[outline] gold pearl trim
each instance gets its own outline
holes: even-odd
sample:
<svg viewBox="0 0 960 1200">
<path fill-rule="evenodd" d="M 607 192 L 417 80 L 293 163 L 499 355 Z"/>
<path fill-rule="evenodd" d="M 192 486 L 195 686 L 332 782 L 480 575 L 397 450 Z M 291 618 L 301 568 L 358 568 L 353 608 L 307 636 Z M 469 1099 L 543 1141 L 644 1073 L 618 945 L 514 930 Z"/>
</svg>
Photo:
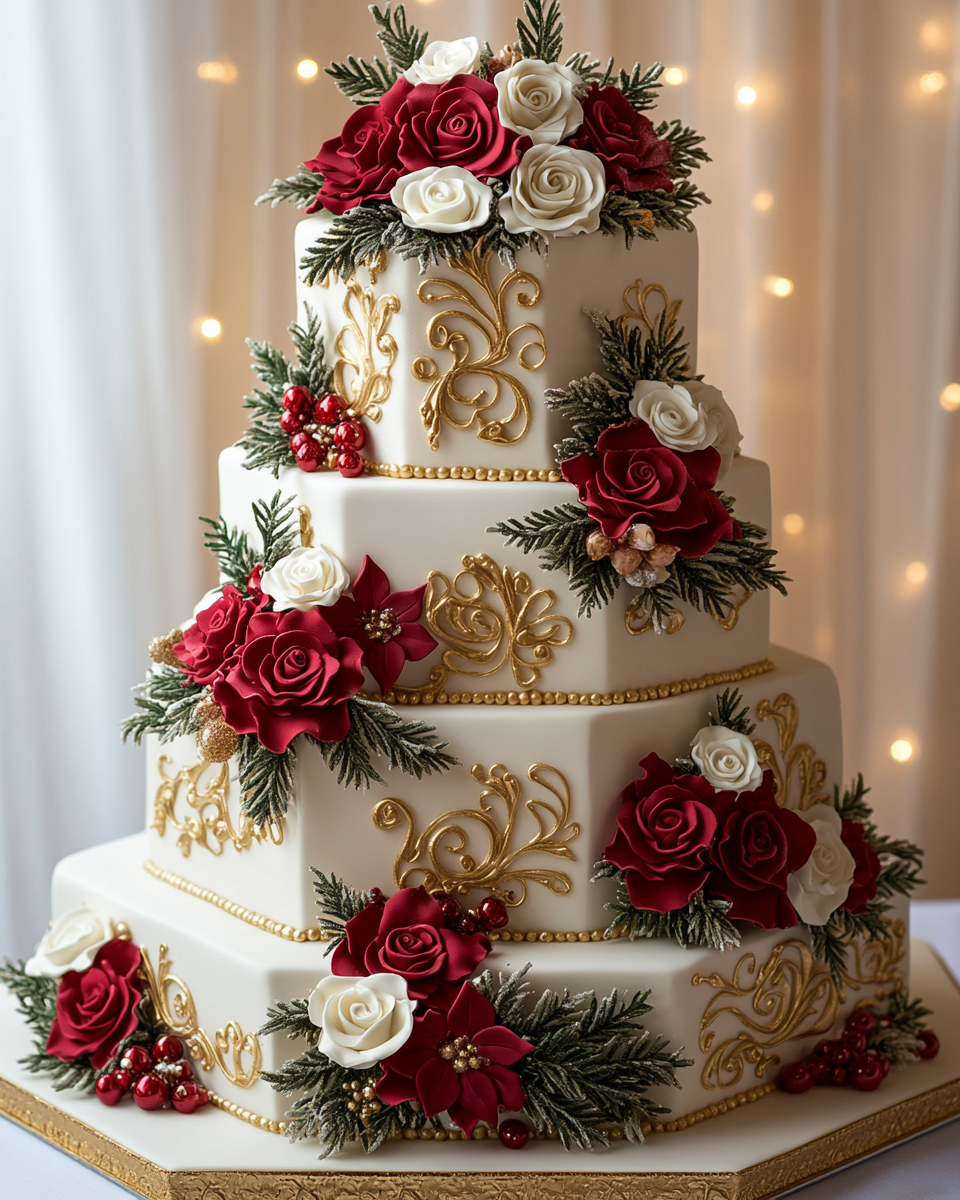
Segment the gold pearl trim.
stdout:
<svg viewBox="0 0 960 1200">
<path fill-rule="evenodd" d="M 302 929 L 274 920 L 227 899 L 210 889 L 195 884 L 172 872 L 165 870 L 148 859 L 143 862 L 144 869 L 155 878 L 174 887 L 187 894 L 212 904 L 216 907 L 254 927 L 289 941 L 301 943 L 331 940 L 332 935 L 314 927 Z"/>
<path fill-rule="evenodd" d="M 494 482 L 544 482 L 555 483 L 564 481 L 561 472 L 555 468 L 546 469 L 498 468 L 478 466 L 426 467 L 418 465 L 374 462 L 367 461 L 364 468 L 365 474 L 394 479 L 437 479 L 470 480 Z"/>
<path fill-rule="evenodd" d="M 727 671 L 709 673 L 699 677 L 636 689 L 607 693 L 558 692 L 537 690 L 484 692 L 449 692 L 423 693 L 416 689 L 396 688 L 385 695 L 378 693 L 360 693 L 365 698 L 398 705 L 467 704 L 538 706 L 542 705 L 603 706 L 643 703 L 742 681 L 775 670 L 775 664 L 770 658 Z"/>
<path fill-rule="evenodd" d="M 620 933 L 608 934 L 605 930 L 599 929 L 575 932 L 525 931 L 503 929 L 488 932 L 491 941 L 516 942 L 531 942 L 550 943 L 554 942 L 579 943 L 596 942 L 624 936 Z"/>
<path fill-rule="evenodd" d="M 229 1101 L 208 1089 L 208 1097 L 211 1104 L 225 1112 L 255 1127 L 271 1133 L 284 1134 L 287 1127 L 287 1122 L 274 1120 L 257 1114 L 250 1110 L 234 1102 Z"/>
<path fill-rule="evenodd" d="M 760 1100 L 776 1089 L 776 1083 L 768 1082 L 718 1101 L 686 1115 L 664 1123 L 646 1123 L 641 1126 L 641 1132 L 644 1136 L 681 1131 L 703 1121 L 729 1112 L 740 1106 Z"/>
</svg>

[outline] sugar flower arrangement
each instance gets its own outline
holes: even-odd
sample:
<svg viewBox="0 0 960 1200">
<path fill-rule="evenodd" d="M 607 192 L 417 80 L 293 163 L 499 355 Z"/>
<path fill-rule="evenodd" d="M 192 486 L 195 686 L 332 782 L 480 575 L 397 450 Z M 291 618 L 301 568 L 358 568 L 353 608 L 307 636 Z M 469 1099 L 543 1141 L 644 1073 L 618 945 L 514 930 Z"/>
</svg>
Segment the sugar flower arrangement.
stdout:
<svg viewBox="0 0 960 1200">
<path fill-rule="evenodd" d="M 551 238 L 600 232 L 652 238 L 656 227 L 691 228 L 689 213 L 708 199 L 688 178 L 706 157 L 699 136 L 678 121 L 656 125 L 644 114 L 655 102 L 662 66 L 615 71 L 612 58 L 604 67 L 584 52 L 560 61 L 563 29 L 558 0 L 526 0 L 517 39 L 496 52 L 473 37 L 428 42 L 426 34 L 409 25 L 402 5 L 370 6 L 387 61 L 350 59 L 327 69 L 341 90 L 359 105 L 338 136 L 327 141 L 294 178 L 276 181 L 260 202 L 294 200 L 309 213 L 323 210 L 333 217 L 332 226 L 303 259 L 307 282 L 317 282 L 333 270 L 346 277 L 381 248 L 426 262 L 455 256 L 480 241 L 507 260 L 523 245 L 544 249 Z"/>
<path fill-rule="evenodd" d="M 455 765 L 431 726 L 421 721 L 405 722 L 389 707 L 362 697 L 366 669 L 386 694 L 407 661 L 420 661 L 438 645 L 419 622 L 425 585 L 409 591 L 395 591 L 381 568 L 367 556 L 355 578 L 327 545 L 316 545 L 302 513 L 299 540 L 291 500 L 283 502 L 279 491 L 270 503 L 254 502 L 253 513 L 263 544 L 257 551 L 242 531 L 204 517 L 209 530 L 206 543 L 218 559 L 223 585 L 202 599 L 190 624 L 153 640 L 149 651 L 155 665 L 135 694 L 136 713 L 123 723 L 123 736 L 138 742 L 150 732 L 164 740 L 195 733 L 202 758 L 220 764 L 236 756 L 243 811 L 260 834 L 280 824 L 293 795 L 293 767 L 297 748 L 304 740 L 316 746 L 340 783 L 359 788 L 382 780 L 372 761 L 378 756 L 417 779 Z"/>
</svg>

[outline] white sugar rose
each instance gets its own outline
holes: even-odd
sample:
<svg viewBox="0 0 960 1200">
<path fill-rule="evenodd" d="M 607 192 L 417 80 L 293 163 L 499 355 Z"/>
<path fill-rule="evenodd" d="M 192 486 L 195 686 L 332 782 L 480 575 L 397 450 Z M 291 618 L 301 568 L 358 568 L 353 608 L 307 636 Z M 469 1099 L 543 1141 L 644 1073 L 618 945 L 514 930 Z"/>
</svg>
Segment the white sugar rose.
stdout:
<svg viewBox="0 0 960 1200">
<path fill-rule="evenodd" d="M 855 861 L 850 851 L 843 843 L 841 834 L 842 826 L 841 818 L 832 805 L 821 803 L 796 813 L 816 830 L 817 840 L 809 860 L 798 870 L 787 877 L 787 895 L 802 921 L 810 925 L 821 926 L 827 923 L 832 913 L 846 900 L 855 873 Z"/>
<path fill-rule="evenodd" d="M 420 83 L 439 84 L 446 82 L 458 74 L 470 74 L 475 70 L 479 56 L 479 42 L 474 36 L 451 41 L 435 40 L 427 45 L 422 55 L 402 74 L 407 81 L 415 85 Z"/>
<path fill-rule="evenodd" d="M 523 58 L 512 66 L 496 74 L 494 81 L 498 91 L 498 113 L 503 126 L 521 135 L 529 137 L 535 145 L 545 144 L 556 145 L 579 128 L 583 120 L 583 110 L 575 91 L 582 83 L 581 77 L 569 67 L 555 62 L 548 63 L 537 59 Z"/>
<path fill-rule="evenodd" d="M 308 1014 L 311 1022 L 322 1029 L 318 1049 L 333 1061 L 350 1070 L 368 1068 L 397 1051 L 406 1043 L 413 1029 L 416 1002 L 408 998 L 406 984 L 402 977 L 389 973 L 379 973 L 364 977 L 329 976 L 321 981 L 308 999 Z"/>
<path fill-rule="evenodd" d="M 691 756 L 708 782 L 717 789 L 737 792 L 754 791 L 762 779 L 762 771 L 753 743 L 749 738 L 723 726 L 708 726 L 700 730 L 692 743 Z"/>
<path fill-rule="evenodd" d="M 321 545 L 313 547 L 299 547 L 276 563 L 270 570 L 262 574 L 261 589 L 273 599 L 276 612 L 294 609 L 305 611 L 318 606 L 330 607 L 350 585 L 350 579 L 343 565 L 328 547 Z"/>
<path fill-rule="evenodd" d="M 632 413 L 646 422 L 663 445 L 681 451 L 697 451 L 711 445 L 716 435 L 716 429 L 707 423 L 704 413 L 691 397 L 689 390 L 684 386 L 663 381 L 641 380 L 636 384 L 629 407 Z"/>
<path fill-rule="evenodd" d="M 38 944 L 33 955 L 25 964 L 25 974 L 58 979 L 70 970 L 83 971 L 91 966 L 98 950 L 115 936 L 110 920 L 88 907 L 64 914 L 53 922 Z"/>
<path fill-rule="evenodd" d="M 692 400 L 703 414 L 707 424 L 717 430 L 712 444 L 722 457 L 717 479 L 722 479 L 729 470 L 742 438 L 736 418 L 719 389 L 711 385 L 696 381 L 690 381 L 684 385 L 688 391 Z"/>
<path fill-rule="evenodd" d="M 406 226 L 442 232 L 458 232 L 482 226 L 489 218 L 493 190 L 464 168 L 453 166 L 427 168 L 402 176 L 391 191 L 391 200 L 401 213 L 403 222 Z"/>
<path fill-rule="evenodd" d="M 603 163 L 592 153 L 565 146 L 539 145 L 528 149 L 511 175 L 510 188 L 500 200 L 499 210 L 508 231 L 512 233 L 527 232 L 551 233 L 561 236 L 595 232 L 600 226 L 600 210 L 605 194 L 605 176 Z"/>
</svg>

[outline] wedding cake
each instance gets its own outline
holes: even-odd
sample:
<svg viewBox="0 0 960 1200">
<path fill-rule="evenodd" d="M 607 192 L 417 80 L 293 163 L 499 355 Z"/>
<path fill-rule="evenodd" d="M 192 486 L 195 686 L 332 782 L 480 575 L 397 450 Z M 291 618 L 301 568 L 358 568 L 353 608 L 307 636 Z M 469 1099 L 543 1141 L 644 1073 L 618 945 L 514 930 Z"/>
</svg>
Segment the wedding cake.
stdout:
<svg viewBox="0 0 960 1200">
<path fill-rule="evenodd" d="M 359 105 L 339 136 L 263 199 L 297 201 L 295 356 L 251 342 L 260 387 L 248 400 L 250 431 L 219 457 L 220 515 L 205 526 L 222 578 L 189 619 L 151 644 L 152 667 L 125 733 L 147 747 L 147 832 L 69 857 L 55 869 L 52 927 L 28 963 L 5 968 L 4 979 L 33 1014 L 39 1068 L 116 1104 L 131 1090 L 140 1107 L 216 1105 L 266 1130 L 316 1138 L 323 1153 L 391 1138 L 556 1138 L 570 1149 L 685 1127 L 783 1087 L 797 1092 L 820 1082 L 875 1088 L 890 1061 L 936 1052 L 917 1004 L 907 999 L 907 894 L 916 880 L 920 852 L 875 830 L 861 779 L 845 787 L 838 686 L 829 667 L 769 642 L 769 593 L 790 583 L 774 563 L 768 467 L 741 452 L 737 419 L 721 392 L 697 373 L 698 244 L 690 213 L 706 199 L 692 179 L 705 154 L 697 135 L 678 121 L 651 122 L 661 67 L 619 71 L 579 53 L 561 62 L 558 6 L 527 3 L 516 41 L 497 52 L 473 38 L 429 43 L 397 7 L 374 11 L 387 61 L 335 63 L 329 73 Z"/>
</svg>

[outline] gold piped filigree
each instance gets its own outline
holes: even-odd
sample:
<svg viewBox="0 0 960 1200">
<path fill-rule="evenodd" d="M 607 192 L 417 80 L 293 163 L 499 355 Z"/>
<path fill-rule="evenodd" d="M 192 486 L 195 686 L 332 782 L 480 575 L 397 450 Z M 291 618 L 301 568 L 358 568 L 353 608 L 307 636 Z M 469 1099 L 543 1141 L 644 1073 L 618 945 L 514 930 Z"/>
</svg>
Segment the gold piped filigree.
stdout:
<svg viewBox="0 0 960 1200">
<path fill-rule="evenodd" d="M 738 623 L 740 612 L 754 593 L 749 590 L 743 590 L 741 595 L 734 591 L 729 594 L 726 599 L 730 607 L 726 615 L 722 617 L 712 614 L 714 618 L 725 631 L 730 631 L 735 628 Z"/>
<path fill-rule="evenodd" d="M 653 333 L 655 327 L 663 318 L 665 335 L 668 339 L 674 332 L 682 304 L 682 299 L 671 300 L 663 286 L 658 283 L 645 283 L 639 278 L 623 292 L 624 309 L 615 319 L 619 328 L 631 323 L 642 328 L 647 336 Z M 690 373 L 691 365 L 688 359 L 681 368 L 681 375 L 686 376 Z"/>
<path fill-rule="evenodd" d="M 172 972 L 167 945 L 161 942 L 156 973 L 154 973 L 147 948 L 141 945 L 142 967 L 146 989 L 160 1023 L 183 1039 L 193 1057 L 198 1059 L 203 1070 L 212 1071 L 216 1066 L 229 1082 L 241 1088 L 250 1088 L 259 1078 L 262 1062 L 262 1053 L 258 1037 L 251 1033 L 244 1034 L 237 1022 L 231 1021 L 216 1031 L 213 1039 L 200 1027 L 195 1004 L 190 989 L 183 980 Z M 245 1057 L 250 1059 L 249 1066 L 245 1062 Z"/>
<path fill-rule="evenodd" d="M 526 777 L 552 795 L 556 802 L 535 796 L 523 802 L 521 781 L 501 764 L 496 764 L 487 772 L 479 763 L 470 770 L 474 779 L 483 786 L 476 809 L 455 809 L 436 818 L 417 836 L 416 819 L 408 805 L 394 797 L 379 801 L 373 809 L 373 824 L 385 832 L 406 824 L 405 838 L 394 865 L 394 879 L 399 887 L 412 886 L 415 879 L 429 889 L 464 894 L 473 888 L 497 892 L 509 907 L 518 907 L 526 897 L 528 883 L 539 883 L 556 895 L 568 895 L 572 885 L 568 874 L 545 867 L 518 867 L 518 860 L 533 853 L 577 861 L 569 845 L 580 833 L 580 825 L 570 822 L 570 791 L 566 778 L 556 769 L 540 762 L 529 766 Z M 467 822 L 479 827 L 489 843 L 480 861 L 468 851 L 469 835 L 464 827 Z M 524 810 L 536 820 L 537 831 L 524 842 L 514 841 L 523 835 L 518 826 Z M 494 797 L 502 802 L 506 814 L 501 817 L 494 809 Z M 449 854 L 455 861 L 443 861 Z M 505 886 L 512 883 L 520 890 Z"/>
<path fill-rule="evenodd" d="M 306 504 L 302 504 L 298 506 L 299 520 L 299 531 L 302 548 L 313 548 L 314 531 L 312 524 L 312 515 L 310 507 Z"/>
<path fill-rule="evenodd" d="M 779 757 L 770 743 L 761 738 L 752 738 L 761 767 L 771 769 L 775 777 L 777 802 L 781 806 L 797 810 L 804 810 L 816 804 L 830 800 L 829 793 L 823 789 L 827 774 L 826 763 L 817 757 L 814 748 L 806 743 L 795 743 L 799 720 L 799 707 L 794 697 L 782 692 L 775 701 L 761 700 L 755 710 L 759 721 L 774 719 L 778 729 Z"/>
<path fill-rule="evenodd" d="M 205 770 L 218 766 L 204 759 L 171 775 L 166 772 L 173 759 L 164 753 L 158 759 L 158 771 L 161 781 L 155 796 L 152 826 L 163 837 L 168 824 L 178 832 L 177 845 L 184 857 L 189 857 L 192 847 L 196 845 L 219 857 L 228 841 L 238 852 L 248 848 L 255 842 L 269 840 L 278 845 L 283 842 L 283 824 L 270 824 L 258 831 L 251 820 L 241 812 L 238 829 L 233 825 L 229 810 L 229 768 L 224 762 L 205 789 L 200 782 Z M 186 806 L 194 812 L 177 815 L 177 803 L 182 793 Z"/>
<path fill-rule="evenodd" d="M 514 344 L 521 336 L 528 338 L 516 353 L 517 364 L 527 371 L 536 371 L 547 360 L 543 331 L 528 321 L 511 327 L 505 310 L 509 293 L 516 288 L 515 303 L 524 310 L 536 306 L 541 296 L 541 285 L 529 272 L 514 268 L 497 286 L 491 280 L 491 268 L 496 256 L 478 246 L 447 262 L 449 268 L 466 276 L 474 289 L 452 279 L 432 277 L 419 284 L 417 295 L 423 304 L 451 303 L 455 306 L 433 314 L 426 327 L 427 342 L 433 351 L 448 351 L 453 361 L 442 372 L 432 356 L 417 357 L 411 368 L 414 378 L 430 385 L 419 409 L 431 450 L 438 450 L 443 423 L 464 431 L 476 425 L 478 439 L 497 445 L 511 445 L 521 440 L 529 427 L 531 410 L 528 391 L 516 376 L 501 368 L 514 352 Z M 460 390 L 462 383 L 472 376 L 489 380 L 489 386 L 467 394 Z M 502 398 L 512 398 L 512 406 L 499 415 L 493 414 Z M 478 334 L 486 348 L 475 352 L 470 333 Z M 454 328 L 451 320 L 466 328 Z"/>
<path fill-rule="evenodd" d="M 896 919 L 887 923 L 887 938 L 881 941 L 873 940 L 864 943 L 859 940 L 852 942 L 848 956 L 848 968 L 844 972 L 844 986 L 841 990 L 841 1000 L 845 999 L 847 987 L 856 992 L 866 985 L 875 989 L 875 999 L 882 1000 L 906 988 L 907 984 L 906 974 L 901 965 L 905 956 L 906 924 L 902 919 Z"/>
<path fill-rule="evenodd" d="M 632 635 L 638 636 L 656 628 L 652 606 L 644 593 L 640 593 L 630 603 L 624 613 L 624 624 L 627 632 Z M 685 614 L 675 610 L 669 618 L 661 626 L 661 631 L 669 635 L 675 634 L 683 627 L 685 620 Z"/>
<path fill-rule="evenodd" d="M 333 370 L 333 388 L 357 416 L 364 416 L 375 422 L 381 419 L 383 403 L 389 398 L 391 388 L 391 370 L 396 360 L 398 350 L 396 341 L 387 331 L 392 316 L 400 310 L 400 299 L 394 295 L 376 297 L 373 284 L 364 288 L 355 277 L 346 282 L 342 309 L 348 323 L 340 330 L 334 343 L 336 358 Z M 375 264 L 370 268 L 371 280 L 376 281 Z"/>
</svg>

